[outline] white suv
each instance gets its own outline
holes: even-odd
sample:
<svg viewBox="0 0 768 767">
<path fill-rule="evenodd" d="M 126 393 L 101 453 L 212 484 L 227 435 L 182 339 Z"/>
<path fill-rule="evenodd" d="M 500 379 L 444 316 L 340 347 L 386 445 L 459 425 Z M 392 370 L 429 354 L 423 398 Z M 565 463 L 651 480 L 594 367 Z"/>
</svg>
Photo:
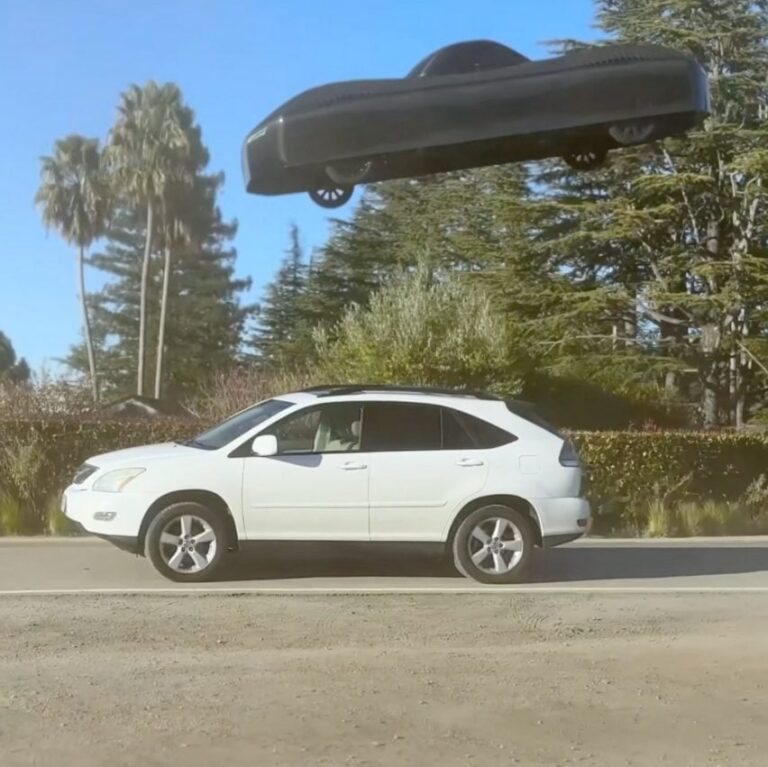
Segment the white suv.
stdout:
<svg viewBox="0 0 768 767">
<path fill-rule="evenodd" d="M 176 581 L 203 581 L 212 577 L 228 551 L 235 551 L 243 541 L 283 540 L 443 543 L 461 573 L 484 583 L 507 583 L 519 579 L 534 546 L 555 546 L 584 535 L 590 523 L 589 503 L 579 496 L 581 480 L 580 462 L 571 444 L 524 405 L 485 394 L 428 389 L 373 386 L 317 387 L 257 403 L 189 441 L 126 449 L 94 457 L 79 468 L 62 501 L 64 512 L 88 531 L 136 553 L 145 553 L 159 572 Z"/>
</svg>

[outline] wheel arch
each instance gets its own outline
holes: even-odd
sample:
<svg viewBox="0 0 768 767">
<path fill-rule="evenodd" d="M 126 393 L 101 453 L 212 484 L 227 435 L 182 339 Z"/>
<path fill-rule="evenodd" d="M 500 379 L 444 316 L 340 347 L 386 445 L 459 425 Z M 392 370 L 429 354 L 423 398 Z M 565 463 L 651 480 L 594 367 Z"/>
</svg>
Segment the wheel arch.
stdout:
<svg viewBox="0 0 768 767">
<path fill-rule="evenodd" d="M 541 525 L 537 514 L 532 504 L 520 496 L 508 494 L 497 494 L 476 498 L 469 502 L 461 509 L 452 522 L 446 541 L 446 546 L 450 547 L 457 531 L 464 519 L 476 510 L 488 505 L 499 504 L 513 508 L 527 515 L 532 520 L 535 536 L 535 546 L 542 546 L 542 536 Z"/>
<path fill-rule="evenodd" d="M 228 533 L 228 548 L 237 549 L 239 546 L 239 542 L 236 525 L 230 509 L 222 497 L 212 491 L 195 489 L 188 489 L 164 494 L 154 501 L 147 510 L 142 520 L 137 541 L 137 549 L 142 552 L 147 531 L 152 521 L 162 510 L 175 503 L 188 502 L 197 502 L 221 514 L 225 521 Z"/>
</svg>

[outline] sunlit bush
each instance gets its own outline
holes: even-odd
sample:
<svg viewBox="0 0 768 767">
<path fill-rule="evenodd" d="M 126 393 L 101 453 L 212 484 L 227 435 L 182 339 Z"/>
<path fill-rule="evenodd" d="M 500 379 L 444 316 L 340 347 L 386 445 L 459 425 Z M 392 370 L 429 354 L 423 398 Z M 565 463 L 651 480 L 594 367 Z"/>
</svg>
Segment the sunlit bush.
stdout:
<svg viewBox="0 0 768 767">
<path fill-rule="evenodd" d="M 329 382 L 402 383 L 491 389 L 514 394 L 521 384 L 510 371 L 510 349 L 512 345 L 506 321 L 493 310 L 489 299 L 479 286 L 454 276 L 442 278 L 433 276 L 423 267 L 415 272 L 405 274 L 373 295 L 367 308 L 352 306 L 331 333 L 321 328 L 315 334 L 318 371 Z"/>
</svg>

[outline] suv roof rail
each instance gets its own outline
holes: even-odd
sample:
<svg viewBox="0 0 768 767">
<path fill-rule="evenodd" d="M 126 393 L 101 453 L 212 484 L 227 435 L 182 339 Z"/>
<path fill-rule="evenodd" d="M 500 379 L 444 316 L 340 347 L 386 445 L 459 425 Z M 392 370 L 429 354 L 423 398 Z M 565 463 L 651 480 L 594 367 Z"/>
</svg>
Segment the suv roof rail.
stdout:
<svg viewBox="0 0 768 767">
<path fill-rule="evenodd" d="M 433 387 L 398 385 L 366 384 L 352 384 L 348 385 L 324 385 L 310 387 L 302 390 L 302 392 L 313 393 L 319 397 L 330 396 L 342 396 L 372 392 L 413 393 L 442 396 L 462 396 L 480 399 L 501 401 L 503 398 L 488 392 L 466 389 L 457 389 Z"/>
</svg>

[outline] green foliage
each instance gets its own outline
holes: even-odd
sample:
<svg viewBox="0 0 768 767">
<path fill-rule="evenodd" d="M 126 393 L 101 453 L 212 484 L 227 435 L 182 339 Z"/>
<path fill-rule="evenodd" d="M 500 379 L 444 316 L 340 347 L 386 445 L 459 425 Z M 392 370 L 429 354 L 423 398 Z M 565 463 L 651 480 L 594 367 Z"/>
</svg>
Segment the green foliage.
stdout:
<svg viewBox="0 0 768 767">
<path fill-rule="evenodd" d="M 541 227 L 542 246 L 576 278 L 581 278 L 595 310 L 587 313 L 593 329 L 587 333 L 577 322 L 564 332 L 558 362 L 578 361 L 588 347 L 610 360 L 619 353 L 635 363 L 638 376 L 648 381 L 662 379 L 673 395 L 697 402 L 704 423 L 741 425 L 762 395 L 763 383 L 755 359 L 765 352 L 765 288 L 768 283 L 765 212 L 768 201 L 764 180 L 766 169 L 764 148 L 768 135 L 764 105 L 768 63 L 768 15 L 765 4 L 740 0 L 598 0 L 598 22 L 614 42 L 655 43 L 693 52 L 708 74 L 712 93 L 712 114 L 705 124 L 685 137 L 614 153 L 612 164 L 594 174 L 575 173 L 551 162 L 537 179 L 550 206 L 550 220 Z"/>
<path fill-rule="evenodd" d="M 572 436 L 586 464 L 586 495 L 591 499 L 596 517 L 596 531 L 657 535 L 675 535 L 768 532 L 768 485 L 765 468 L 768 463 L 768 437 L 733 433 L 661 432 L 575 432 Z M 201 431 L 207 424 L 230 413 L 215 412 L 215 406 L 228 391 L 232 408 L 314 380 L 267 379 L 257 374 L 242 374 L 237 381 L 231 376 L 210 392 L 215 399 L 204 420 L 177 420 L 125 421 L 59 417 L 0 421 L 0 534 L 66 532 L 72 527 L 56 510 L 61 491 L 68 485 L 76 467 L 93 455 L 132 446 L 187 438 Z"/>
<path fill-rule="evenodd" d="M 303 313 L 307 280 L 307 270 L 299 237 L 298 227 L 294 223 L 290 229 L 290 245 L 274 279 L 266 288 L 257 312 L 258 326 L 251 342 L 262 363 L 272 368 L 290 366 L 307 359 L 311 346 L 309 342 L 311 329 L 307 325 L 307 319 Z"/>
<path fill-rule="evenodd" d="M 451 276 L 434 275 L 423 265 L 414 272 L 403 274 L 371 296 L 368 308 L 352 306 L 330 333 L 321 329 L 316 334 L 316 355 L 319 368 L 329 382 L 405 383 L 476 388 L 503 389 L 509 393 L 516 391 L 519 385 L 510 374 L 508 367 L 509 354 L 506 323 L 492 308 L 489 299 L 479 287 Z"/>
<path fill-rule="evenodd" d="M 167 353 L 165 364 L 166 394 L 170 396 L 188 395 L 200 387 L 212 371 L 229 367 L 238 356 L 243 330 L 251 307 L 239 305 L 239 294 L 250 286 L 250 280 L 237 278 L 234 273 L 235 252 L 229 245 L 237 230 L 234 224 L 223 220 L 215 201 L 222 179 L 210 175 L 201 191 L 202 199 L 196 223 L 204 232 L 197 241 L 177 250 L 172 263 L 171 284 L 165 342 Z M 92 295 L 93 331 L 106 392 L 112 397 L 133 393 L 135 389 L 135 361 L 138 350 L 140 270 L 143 239 L 141 216 L 123 207 L 117 212 L 103 250 L 92 257 L 92 264 L 112 278 L 100 291 Z M 150 262 L 148 294 L 148 348 L 156 344 L 160 306 L 162 265 L 158 258 Z M 78 371 L 88 369 L 84 346 L 80 345 L 73 348 L 66 362 Z M 155 373 L 150 362 L 148 372 Z"/>
<path fill-rule="evenodd" d="M 75 469 L 89 456 L 125 447 L 190 437 L 200 429 L 196 422 L 169 420 L 141 422 L 108 421 L 68 418 L 64 417 L 32 420 L 4 420 L 0 422 L 0 534 L 32 534 L 70 530 L 70 525 L 54 512 L 61 493 L 70 481 Z"/>
<path fill-rule="evenodd" d="M 754 513 L 740 501 L 720 501 L 710 499 L 703 501 L 685 501 L 673 504 L 654 501 L 649 505 L 648 521 L 645 534 L 651 537 L 678 537 L 764 534 L 768 533 L 768 515 L 765 511 Z"/>
<path fill-rule="evenodd" d="M 586 494 L 593 503 L 598 531 L 625 530 L 642 533 L 650 524 L 653 530 L 670 529 L 663 520 L 671 506 L 685 500 L 701 505 L 704 501 L 736 502 L 755 513 L 767 507 L 759 491 L 761 479 L 768 465 L 768 439 L 761 435 L 730 432 L 577 432 L 572 435 L 586 466 Z"/>
<path fill-rule="evenodd" d="M 23 358 L 18 360 L 13 346 L 10 340 L 5 334 L 0 331 L 0 383 L 5 384 L 13 384 L 24 383 L 28 381 L 30 376 L 30 371 L 26 362 Z"/>
<path fill-rule="evenodd" d="M 110 201 L 109 179 L 105 171 L 98 139 L 87 138 L 77 135 L 71 135 L 55 142 L 53 155 L 41 157 L 41 182 L 34 201 L 40 206 L 45 227 L 57 229 L 67 242 L 80 247 L 86 247 L 103 234 L 109 211 Z"/>
</svg>

